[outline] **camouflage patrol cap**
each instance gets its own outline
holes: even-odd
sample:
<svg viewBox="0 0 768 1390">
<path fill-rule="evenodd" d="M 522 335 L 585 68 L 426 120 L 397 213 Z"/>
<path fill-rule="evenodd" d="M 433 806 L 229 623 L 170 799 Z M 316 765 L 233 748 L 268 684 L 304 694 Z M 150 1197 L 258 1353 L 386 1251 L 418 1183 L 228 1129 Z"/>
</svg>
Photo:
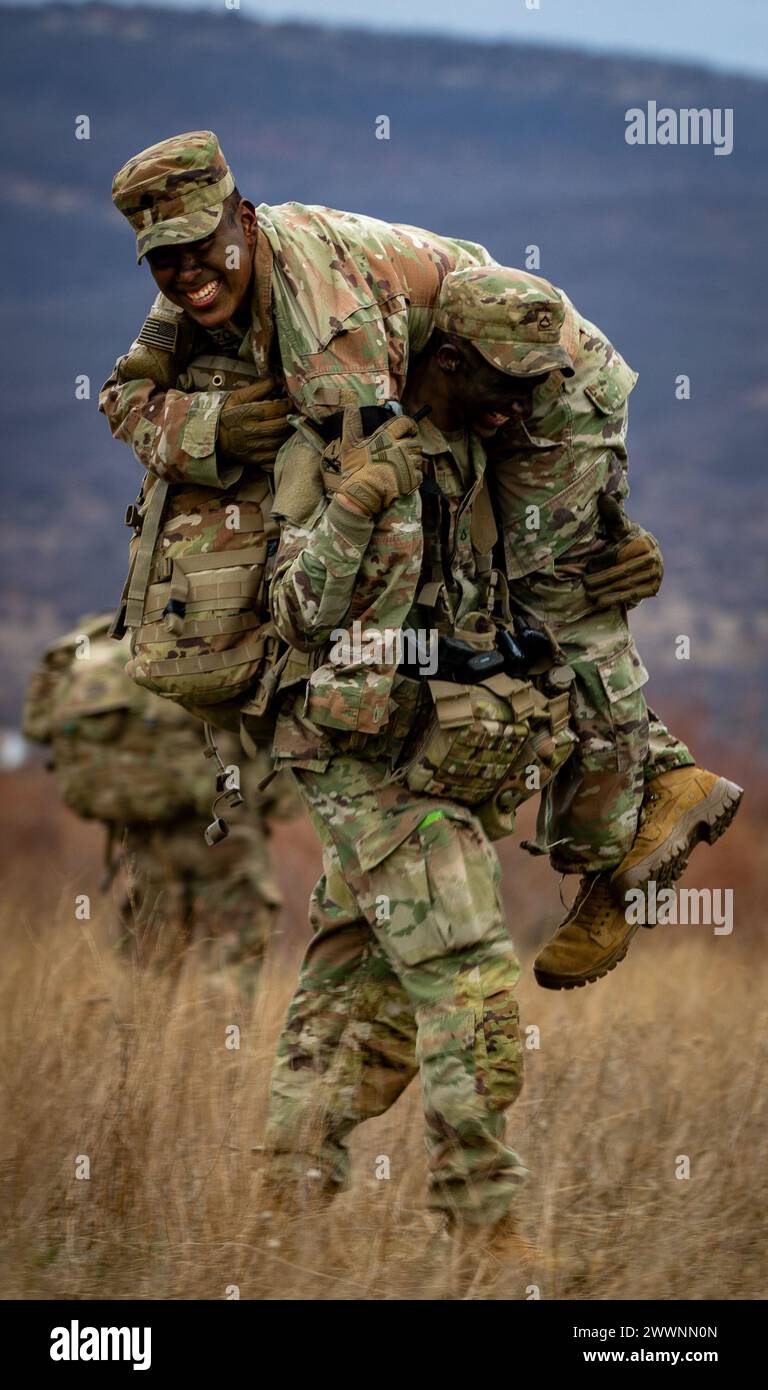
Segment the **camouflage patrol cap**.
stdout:
<svg viewBox="0 0 768 1390">
<path fill-rule="evenodd" d="M 234 179 L 214 133 L 210 131 L 194 131 L 175 136 L 154 145 L 134 156 L 115 175 L 112 186 L 112 200 L 137 233 L 137 260 L 141 261 L 148 251 L 159 247 L 188 243 L 212 235 L 221 221 L 224 201 L 234 189 Z"/>
<path fill-rule="evenodd" d="M 548 281 L 520 270 L 485 266 L 452 272 L 444 279 L 434 318 L 436 328 L 468 340 L 492 366 L 507 374 L 523 377 L 559 370 L 569 377 L 574 374 L 572 359 L 563 343 L 568 340 L 566 302 Z"/>
</svg>

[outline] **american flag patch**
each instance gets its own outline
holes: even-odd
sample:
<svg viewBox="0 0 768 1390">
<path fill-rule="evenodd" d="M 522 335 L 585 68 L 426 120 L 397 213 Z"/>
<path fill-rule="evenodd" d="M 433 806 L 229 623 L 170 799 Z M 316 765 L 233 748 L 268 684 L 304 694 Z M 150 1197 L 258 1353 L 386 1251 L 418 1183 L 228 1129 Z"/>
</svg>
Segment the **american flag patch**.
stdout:
<svg viewBox="0 0 768 1390">
<path fill-rule="evenodd" d="M 178 325 L 166 319 L 149 315 L 145 321 L 139 334 L 137 341 L 142 344 L 162 349 L 172 353 L 176 348 L 178 333 Z"/>
</svg>

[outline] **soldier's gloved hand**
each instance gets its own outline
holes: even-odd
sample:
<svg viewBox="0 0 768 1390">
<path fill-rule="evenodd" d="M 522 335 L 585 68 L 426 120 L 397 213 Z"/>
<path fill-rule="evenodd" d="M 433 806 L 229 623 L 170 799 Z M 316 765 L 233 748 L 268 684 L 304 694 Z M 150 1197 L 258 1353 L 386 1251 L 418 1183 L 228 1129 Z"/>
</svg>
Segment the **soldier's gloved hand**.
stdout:
<svg viewBox="0 0 768 1390">
<path fill-rule="evenodd" d="M 174 387 L 182 367 L 176 355 L 161 349 L 136 342 L 126 355 L 118 359 L 115 368 L 115 374 L 119 383 L 148 378 L 164 391 Z"/>
<path fill-rule="evenodd" d="M 344 408 L 342 439 L 332 441 L 323 453 L 323 473 L 326 490 L 342 498 L 351 499 L 367 516 L 376 516 L 397 498 L 415 492 L 421 484 L 424 464 L 421 448 L 417 441 L 418 427 L 408 416 L 395 416 L 367 437 L 363 437 L 359 407 L 349 405 Z"/>
<path fill-rule="evenodd" d="M 654 596 L 661 586 L 664 570 L 662 553 L 655 537 L 638 525 L 629 521 L 622 504 L 616 497 L 603 492 L 597 501 L 609 542 L 603 552 L 590 563 L 583 578 L 584 586 L 590 599 L 596 608 L 601 609 L 621 604 L 631 608 L 645 598 Z"/>
<path fill-rule="evenodd" d="M 217 453 L 224 461 L 257 465 L 273 462 L 276 454 L 291 432 L 287 417 L 294 407 L 288 398 L 263 399 L 264 384 L 232 391 L 220 413 L 217 441 Z M 273 389 L 272 383 L 265 383 Z"/>
</svg>

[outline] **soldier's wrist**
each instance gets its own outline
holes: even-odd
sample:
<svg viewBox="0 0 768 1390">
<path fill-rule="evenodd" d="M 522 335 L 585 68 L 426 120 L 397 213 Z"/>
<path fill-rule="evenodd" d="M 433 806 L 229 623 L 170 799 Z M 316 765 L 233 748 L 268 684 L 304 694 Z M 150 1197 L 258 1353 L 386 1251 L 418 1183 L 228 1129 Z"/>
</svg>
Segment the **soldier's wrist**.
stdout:
<svg viewBox="0 0 768 1390">
<path fill-rule="evenodd" d="M 369 541 L 374 525 L 374 518 L 367 512 L 362 510 L 354 498 L 349 499 L 342 494 L 338 494 L 330 501 L 327 511 L 328 518 L 336 530 L 340 532 L 344 538 L 354 544 L 365 546 Z"/>
</svg>

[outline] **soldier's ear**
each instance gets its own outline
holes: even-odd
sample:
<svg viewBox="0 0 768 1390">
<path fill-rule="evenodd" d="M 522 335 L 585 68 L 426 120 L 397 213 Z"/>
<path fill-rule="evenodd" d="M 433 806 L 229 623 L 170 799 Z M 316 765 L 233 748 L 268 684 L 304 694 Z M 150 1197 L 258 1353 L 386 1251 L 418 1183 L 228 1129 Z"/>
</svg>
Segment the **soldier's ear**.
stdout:
<svg viewBox="0 0 768 1390">
<path fill-rule="evenodd" d="M 436 358 L 438 365 L 442 371 L 452 375 L 458 371 L 462 363 L 463 359 L 462 353 L 457 346 L 450 342 L 444 342 L 437 348 Z"/>
<path fill-rule="evenodd" d="M 257 226 L 255 205 L 249 200 L 242 198 L 237 211 L 237 215 L 240 221 L 247 244 L 251 244 L 255 241 L 257 233 Z"/>
</svg>

